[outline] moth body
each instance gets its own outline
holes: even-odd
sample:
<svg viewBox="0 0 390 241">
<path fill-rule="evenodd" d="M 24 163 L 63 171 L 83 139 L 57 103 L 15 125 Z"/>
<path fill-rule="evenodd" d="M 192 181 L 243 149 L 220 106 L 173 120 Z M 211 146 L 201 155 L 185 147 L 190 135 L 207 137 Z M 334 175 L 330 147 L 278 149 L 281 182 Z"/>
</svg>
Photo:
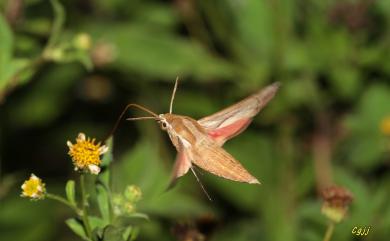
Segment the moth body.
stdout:
<svg viewBox="0 0 390 241">
<path fill-rule="evenodd" d="M 167 132 L 173 144 L 179 152 L 180 147 L 178 140 L 181 140 L 186 148 L 189 148 L 198 144 L 196 143 L 202 142 L 203 136 L 208 135 L 206 131 L 203 127 L 199 125 L 197 121 L 187 116 L 178 115 L 174 114 L 167 113 L 159 115 L 161 119 L 161 128 Z"/>
</svg>

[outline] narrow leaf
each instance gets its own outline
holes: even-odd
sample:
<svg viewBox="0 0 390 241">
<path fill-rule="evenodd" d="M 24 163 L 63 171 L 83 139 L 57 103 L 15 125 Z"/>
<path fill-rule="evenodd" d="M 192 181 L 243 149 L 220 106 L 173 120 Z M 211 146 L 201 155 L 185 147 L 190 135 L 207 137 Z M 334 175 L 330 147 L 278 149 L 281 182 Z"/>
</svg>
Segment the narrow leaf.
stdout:
<svg viewBox="0 0 390 241">
<path fill-rule="evenodd" d="M 108 138 L 105 144 L 108 148 L 108 150 L 104 155 L 102 159 L 101 168 L 102 166 L 102 171 L 98 177 L 99 181 L 106 187 L 110 187 L 110 171 L 108 167 L 109 165 L 113 160 L 113 151 L 112 153 L 113 147 L 113 140 L 112 136 L 109 138 Z"/>
<path fill-rule="evenodd" d="M 88 53 L 89 52 L 80 52 L 77 56 L 76 60 L 78 60 L 88 71 L 92 71 L 93 69 L 93 64 L 91 59 Z"/>
<path fill-rule="evenodd" d="M 108 148 L 108 150 L 104 155 L 102 161 L 101 166 L 105 167 L 109 165 L 112 162 L 113 158 L 113 151 L 112 153 L 113 145 L 113 138 L 112 136 L 108 138 L 105 144 Z"/>
<path fill-rule="evenodd" d="M 116 218 L 114 222 L 115 225 L 119 227 L 126 227 L 130 226 L 139 225 L 145 223 L 145 221 L 149 221 L 149 217 L 147 215 L 140 213 L 133 213 L 135 214 L 127 215 L 122 215 Z"/>
<path fill-rule="evenodd" d="M 97 199 L 100 212 L 102 216 L 102 219 L 107 223 L 109 223 L 110 219 L 110 207 L 109 196 L 105 187 L 99 184 L 97 184 Z"/>
<path fill-rule="evenodd" d="M 125 229 L 116 227 L 114 226 L 108 226 L 104 231 L 103 240 L 106 241 L 126 241 L 123 236 Z"/>
<path fill-rule="evenodd" d="M 126 228 L 125 229 L 122 234 L 123 238 L 126 240 L 130 240 L 131 235 L 133 232 L 132 233 L 133 229 L 133 228 L 134 227 L 130 226 Z"/>
<path fill-rule="evenodd" d="M 139 233 L 139 229 L 138 227 L 134 227 L 131 232 L 130 235 L 127 240 L 129 241 L 133 241 L 137 239 L 135 238 L 137 238 Z"/>
<path fill-rule="evenodd" d="M 148 215 L 141 213 L 136 213 L 138 212 L 134 213 L 133 213 L 127 216 L 129 217 L 137 219 L 143 219 L 148 221 L 150 220 L 148 216 Z"/>
<path fill-rule="evenodd" d="M 66 194 L 68 201 L 72 204 L 76 206 L 75 193 L 75 181 L 73 180 L 69 180 L 66 184 Z"/>
<path fill-rule="evenodd" d="M 94 216 L 90 216 L 88 217 L 91 227 L 92 231 L 94 231 L 96 229 L 103 229 L 107 224 L 108 226 L 108 222 L 107 222 L 101 218 L 99 217 Z"/>
<path fill-rule="evenodd" d="M 83 225 L 74 218 L 70 218 L 72 219 L 68 219 L 65 221 L 68 226 L 73 232 L 79 236 L 84 240 L 90 241 L 90 240 L 86 235 Z"/>
</svg>

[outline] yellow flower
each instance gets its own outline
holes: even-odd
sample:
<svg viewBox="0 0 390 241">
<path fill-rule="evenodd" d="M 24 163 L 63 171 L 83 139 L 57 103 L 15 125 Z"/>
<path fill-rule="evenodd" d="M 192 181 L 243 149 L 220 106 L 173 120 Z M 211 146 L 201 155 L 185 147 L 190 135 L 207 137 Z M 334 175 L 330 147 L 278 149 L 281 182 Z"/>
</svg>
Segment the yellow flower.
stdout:
<svg viewBox="0 0 390 241">
<path fill-rule="evenodd" d="M 22 192 L 21 196 L 24 197 L 28 197 L 34 199 L 42 199 L 44 196 L 46 191 L 45 189 L 45 185 L 40 178 L 39 178 L 33 174 L 31 174 L 30 178 L 24 182 L 22 186 L 21 185 Z"/>
<path fill-rule="evenodd" d="M 69 152 L 68 153 L 71 157 L 76 170 L 86 170 L 93 174 L 97 174 L 101 171 L 99 165 L 101 164 L 100 155 L 101 155 L 108 151 L 108 147 L 104 145 L 101 146 L 100 143 L 95 144 L 95 139 L 86 138 L 85 133 L 80 133 L 76 139 L 76 143 L 74 144 L 67 140 L 67 144 L 69 148 Z"/>
<path fill-rule="evenodd" d="M 380 127 L 381 132 L 385 135 L 390 136 L 390 116 L 385 117 L 381 122 Z"/>
</svg>

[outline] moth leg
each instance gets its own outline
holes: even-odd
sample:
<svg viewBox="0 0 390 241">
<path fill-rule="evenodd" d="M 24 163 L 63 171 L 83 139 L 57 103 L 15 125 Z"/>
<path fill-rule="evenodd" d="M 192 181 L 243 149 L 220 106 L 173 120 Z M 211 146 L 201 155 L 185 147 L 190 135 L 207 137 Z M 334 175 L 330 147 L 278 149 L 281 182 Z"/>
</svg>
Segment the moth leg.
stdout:
<svg viewBox="0 0 390 241">
<path fill-rule="evenodd" d="M 192 167 L 194 170 L 195 172 L 196 170 L 196 173 L 201 175 L 202 177 L 204 174 L 204 170 L 199 167 L 195 165 L 192 165 Z"/>
<path fill-rule="evenodd" d="M 200 185 L 203 191 L 209 200 L 212 201 L 211 197 L 210 196 L 206 190 L 202 183 L 198 177 L 193 167 L 194 166 L 191 166 L 191 170 L 195 177 L 197 181 Z"/>
</svg>

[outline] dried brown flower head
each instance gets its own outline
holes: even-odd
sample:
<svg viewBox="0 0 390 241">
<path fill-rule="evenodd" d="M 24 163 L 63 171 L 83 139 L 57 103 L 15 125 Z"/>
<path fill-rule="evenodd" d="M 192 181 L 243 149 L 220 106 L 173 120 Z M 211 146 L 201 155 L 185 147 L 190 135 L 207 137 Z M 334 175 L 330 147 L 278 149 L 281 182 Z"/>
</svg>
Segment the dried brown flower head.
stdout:
<svg viewBox="0 0 390 241">
<path fill-rule="evenodd" d="M 346 214 L 349 206 L 353 199 L 353 195 L 350 191 L 343 187 L 331 186 L 332 187 L 325 188 L 322 192 L 322 197 L 324 201 L 321 210 L 324 215 L 334 222 L 338 223 L 338 222 L 342 221 Z"/>
</svg>

